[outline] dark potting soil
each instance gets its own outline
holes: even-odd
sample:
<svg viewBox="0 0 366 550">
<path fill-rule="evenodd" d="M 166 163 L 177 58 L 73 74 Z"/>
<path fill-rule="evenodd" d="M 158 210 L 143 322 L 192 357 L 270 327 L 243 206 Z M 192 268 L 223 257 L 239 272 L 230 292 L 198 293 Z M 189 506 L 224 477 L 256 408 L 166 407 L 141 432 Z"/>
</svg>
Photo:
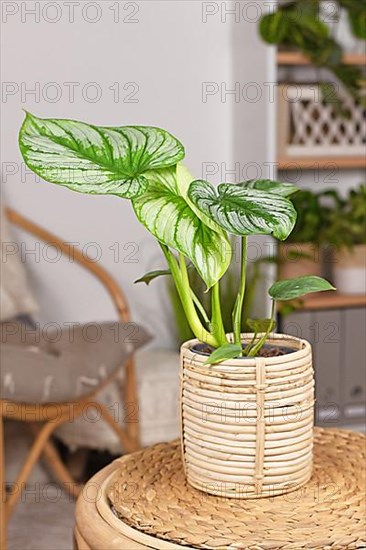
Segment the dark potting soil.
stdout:
<svg viewBox="0 0 366 550">
<path fill-rule="evenodd" d="M 273 357 L 285 355 L 296 351 L 297 350 L 284 346 L 273 346 L 269 344 L 265 344 L 261 349 L 257 357 Z M 192 351 L 203 355 L 208 356 L 213 352 L 215 348 L 206 344 L 200 343 L 192 347 Z M 245 349 L 246 345 L 242 345 L 243 349 Z M 238 359 L 242 359 L 244 357 L 238 357 Z"/>
</svg>

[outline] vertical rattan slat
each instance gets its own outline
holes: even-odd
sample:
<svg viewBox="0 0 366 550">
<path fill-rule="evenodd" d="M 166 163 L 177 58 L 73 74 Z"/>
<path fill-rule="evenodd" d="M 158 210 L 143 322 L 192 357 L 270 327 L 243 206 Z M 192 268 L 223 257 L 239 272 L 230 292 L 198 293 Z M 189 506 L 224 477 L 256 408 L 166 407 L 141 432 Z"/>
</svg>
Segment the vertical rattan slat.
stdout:
<svg viewBox="0 0 366 550">
<path fill-rule="evenodd" d="M 257 419 L 256 423 L 257 427 L 256 436 L 256 446 L 255 469 L 256 492 L 261 495 L 264 475 L 264 458 L 265 436 L 265 417 L 264 412 L 266 383 L 266 364 L 264 358 L 256 358 L 255 362 L 256 364 L 256 387 Z"/>
</svg>

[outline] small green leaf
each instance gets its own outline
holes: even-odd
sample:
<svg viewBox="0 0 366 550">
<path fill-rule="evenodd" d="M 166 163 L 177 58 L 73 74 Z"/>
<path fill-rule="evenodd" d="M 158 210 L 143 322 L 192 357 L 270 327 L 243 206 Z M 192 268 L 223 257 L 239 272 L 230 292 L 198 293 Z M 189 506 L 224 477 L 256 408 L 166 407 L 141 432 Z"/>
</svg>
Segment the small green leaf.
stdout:
<svg viewBox="0 0 366 550">
<path fill-rule="evenodd" d="M 100 127 L 73 120 L 59 119 L 39 119 L 28 112 L 19 134 L 19 146 L 26 164 L 37 174 L 47 181 L 61 185 L 78 192 L 90 194 L 111 194 L 126 198 L 133 198 L 144 192 L 148 185 L 147 171 L 176 165 L 184 156 L 184 149 L 181 143 L 169 133 L 159 128 L 144 126 Z"/>
<path fill-rule="evenodd" d="M 366 9 L 364 8 L 357 11 L 357 3 L 354 3 L 351 9 L 348 10 L 348 16 L 351 27 L 353 33 L 357 38 L 362 40 L 366 40 Z M 360 1 L 360 5 L 362 4 Z"/>
<path fill-rule="evenodd" d="M 146 273 L 145 275 L 138 279 L 134 281 L 134 284 L 140 283 L 142 282 L 149 286 L 150 282 L 157 278 L 161 276 L 171 275 L 171 274 L 170 270 L 156 270 Z"/>
<path fill-rule="evenodd" d="M 329 26 L 318 17 L 313 10 L 307 12 L 300 9 L 301 10 L 297 10 L 297 19 L 292 27 L 293 32 L 301 30 L 302 38 L 309 36 L 308 32 L 309 33 L 314 36 L 316 36 L 319 40 L 323 39 L 325 41 L 330 34 L 330 30 Z M 315 10 L 317 10 L 316 2 L 314 2 Z M 296 11 L 294 15 L 296 16 Z"/>
<path fill-rule="evenodd" d="M 205 361 L 204 365 L 211 364 L 217 364 L 230 359 L 237 357 L 241 354 L 242 350 L 242 346 L 238 344 L 227 343 L 214 350 L 211 354 L 209 358 Z"/>
<path fill-rule="evenodd" d="M 331 290 L 337 290 L 326 280 L 317 276 L 303 276 L 297 278 L 279 281 L 273 284 L 268 291 L 272 299 L 279 301 L 291 300 L 313 292 L 317 292 Z"/>
<path fill-rule="evenodd" d="M 247 324 L 250 329 L 255 333 L 267 332 L 267 331 L 271 332 L 274 328 L 276 323 L 273 319 L 267 318 L 265 319 L 247 319 Z"/>
<path fill-rule="evenodd" d="M 262 17 L 260 21 L 259 28 L 260 33 L 263 40 L 270 44 L 278 44 L 282 42 L 286 35 L 289 23 L 289 19 L 284 16 L 282 12 L 279 10 L 271 14 L 267 14 Z"/>
<path fill-rule="evenodd" d="M 274 181 L 275 180 L 264 179 L 266 180 L 250 180 L 242 182 L 238 185 L 244 188 L 255 189 L 266 192 L 271 193 L 277 194 L 284 197 L 288 197 L 298 191 L 298 188 L 294 185 L 290 183 Z"/>
<path fill-rule="evenodd" d="M 198 209 L 211 218 L 225 230 L 236 235 L 248 235 L 271 234 L 281 240 L 286 239 L 292 230 L 296 220 L 296 212 L 291 201 L 279 195 L 251 188 L 247 188 L 240 185 L 223 183 L 218 186 L 217 190 L 208 182 L 201 180 L 195 180 L 189 187 L 188 195 L 190 199 Z"/>
</svg>

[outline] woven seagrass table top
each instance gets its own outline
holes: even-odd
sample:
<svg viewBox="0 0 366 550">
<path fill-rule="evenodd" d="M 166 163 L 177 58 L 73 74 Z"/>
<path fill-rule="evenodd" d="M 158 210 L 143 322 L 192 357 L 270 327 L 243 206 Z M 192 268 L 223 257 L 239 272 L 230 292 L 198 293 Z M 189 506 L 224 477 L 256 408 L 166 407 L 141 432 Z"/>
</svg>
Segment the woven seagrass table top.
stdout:
<svg viewBox="0 0 366 550">
<path fill-rule="evenodd" d="M 139 532 L 189 548 L 265 550 L 280 549 L 292 550 L 309 549 L 346 549 L 366 548 L 365 501 L 365 436 L 344 430 L 322 429 L 316 428 L 315 433 L 314 458 L 314 469 L 311 481 L 296 491 L 280 496 L 251 500 L 222 498 L 205 494 L 187 485 L 184 476 L 179 442 L 156 445 L 120 459 L 117 471 L 107 489 L 107 495 L 115 514 L 127 525 Z"/>
</svg>

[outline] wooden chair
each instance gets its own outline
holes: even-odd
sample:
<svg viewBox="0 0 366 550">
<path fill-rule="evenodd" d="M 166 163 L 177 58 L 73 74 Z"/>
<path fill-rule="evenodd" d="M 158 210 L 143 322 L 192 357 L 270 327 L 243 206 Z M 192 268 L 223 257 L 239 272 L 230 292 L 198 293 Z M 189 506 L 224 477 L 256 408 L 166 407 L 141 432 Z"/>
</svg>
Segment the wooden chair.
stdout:
<svg viewBox="0 0 366 550">
<path fill-rule="evenodd" d="M 9 517 L 34 466 L 42 454 L 48 465 L 58 481 L 72 497 L 77 497 L 81 490 L 81 486 L 75 482 L 67 468 L 61 460 L 51 438 L 55 429 L 62 424 L 70 420 L 70 410 L 73 419 L 81 415 L 85 407 L 92 406 L 97 408 L 100 416 L 117 434 L 125 451 L 132 452 L 139 448 L 138 401 L 133 358 L 129 360 L 122 366 L 125 370 L 124 389 L 124 402 L 134 405 L 135 417 L 127 423 L 123 430 L 104 405 L 96 402 L 96 394 L 119 373 L 115 371 L 90 393 L 77 400 L 63 403 L 52 404 L 37 404 L 21 403 L 2 400 L 0 404 L 0 445 L 1 527 L 1 549 L 6 549 L 6 528 Z M 6 493 L 4 466 L 4 418 L 27 422 L 35 437 L 33 444 L 23 465 L 15 483 L 8 495 Z M 93 274 L 102 283 L 109 293 L 115 305 L 119 319 L 123 323 L 128 323 L 130 319 L 129 311 L 125 297 L 116 282 L 101 266 L 90 260 L 78 250 L 74 249 L 72 253 L 72 258 Z M 57 247 L 62 253 L 71 258 L 70 247 L 60 239 L 22 216 L 11 209 L 7 209 L 6 213 L 11 223 L 30 233 L 44 241 Z M 49 412 L 57 405 L 57 419 Z"/>
</svg>

